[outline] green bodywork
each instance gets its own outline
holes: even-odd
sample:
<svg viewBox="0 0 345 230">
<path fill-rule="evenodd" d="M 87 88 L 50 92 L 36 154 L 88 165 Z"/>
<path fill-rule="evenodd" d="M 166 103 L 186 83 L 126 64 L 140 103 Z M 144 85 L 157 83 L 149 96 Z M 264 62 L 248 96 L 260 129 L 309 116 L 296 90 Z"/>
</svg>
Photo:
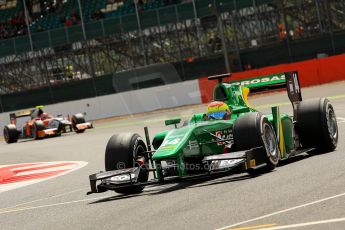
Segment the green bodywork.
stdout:
<svg viewBox="0 0 345 230">
<path fill-rule="evenodd" d="M 205 120 L 206 113 L 195 114 L 181 126 L 177 128 L 158 133 L 154 137 L 152 144 L 156 151 L 151 158 L 159 165 L 162 161 L 174 161 L 179 165 L 178 170 L 179 176 L 185 176 L 186 174 L 183 165 L 186 159 L 195 158 L 201 158 L 205 156 L 224 153 L 226 143 L 220 142 L 215 136 L 225 139 L 231 140 L 233 136 L 232 129 L 234 123 L 238 117 L 251 112 L 258 112 L 248 104 L 247 97 L 250 90 L 266 87 L 269 85 L 277 85 L 285 82 L 285 78 L 284 74 L 277 74 L 244 81 L 234 81 L 227 83 L 219 82 L 214 88 L 214 100 L 223 101 L 229 105 L 232 109 L 232 115 L 230 120 Z M 286 158 L 289 152 L 294 149 L 292 126 L 292 117 L 285 114 L 279 114 L 279 107 L 273 107 L 271 114 L 265 115 L 272 124 L 276 132 L 281 148 L 281 159 Z M 177 124 L 177 118 L 166 121 L 166 125 Z"/>
</svg>

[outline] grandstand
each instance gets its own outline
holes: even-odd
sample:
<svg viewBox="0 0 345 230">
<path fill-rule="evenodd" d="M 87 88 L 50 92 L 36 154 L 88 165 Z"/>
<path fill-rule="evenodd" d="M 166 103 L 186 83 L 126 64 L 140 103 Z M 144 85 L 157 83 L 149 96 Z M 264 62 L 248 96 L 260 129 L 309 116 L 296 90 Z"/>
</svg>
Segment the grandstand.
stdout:
<svg viewBox="0 0 345 230">
<path fill-rule="evenodd" d="M 31 1 L 27 1 L 27 8 L 31 18 L 29 19 L 31 32 L 40 32 L 46 30 L 50 30 L 62 27 L 64 26 L 66 19 L 71 19 L 77 13 L 79 17 L 79 6 L 77 1 L 69 0 L 47 0 L 45 1 L 33 0 Z M 126 15 L 135 13 L 135 6 L 132 0 L 85 0 L 81 1 L 81 11 L 83 15 L 84 22 L 87 23 L 95 19 L 94 15 L 99 12 L 106 18 Z M 7 22 L 17 15 L 20 14 L 24 15 L 24 6 L 22 0 L 3 0 L 0 6 L 0 22 Z M 172 1 L 140 0 L 138 3 L 138 7 L 140 11 L 150 10 L 172 4 L 176 4 L 181 1 Z M 73 24 L 80 24 L 80 19 L 73 21 Z"/>
<path fill-rule="evenodd" d="M 144 66 L 148 66 L 158 63 L 171 63 L 176 69 L 183 80 L 194 79 L 198 77 L 230 70 L 234 72 L 247 69 L 314 58 L 319 54 L 330 55 L 345 52 L 345 1 L 330 0 L 326 1 L 316 0 L 307 1 L 291 0 L 282 1 L 270 0 L 134 0 L 80 0 L 81 9 L 77 0 L 0 0 L 0 86 L 0 111 L 6 111 L 38 104 L 46 104 L 108 94 L 117 92 L 112 86 L 112 77 L 117 73 Z M 68 65 L 73 66 L 74 76 L 72 80 L 64 76 Z M 28 10 L 30 35 L 25 25 L 24 1 Z M 25 101 L 23 95 L 35 95 Z"/>
</svg>

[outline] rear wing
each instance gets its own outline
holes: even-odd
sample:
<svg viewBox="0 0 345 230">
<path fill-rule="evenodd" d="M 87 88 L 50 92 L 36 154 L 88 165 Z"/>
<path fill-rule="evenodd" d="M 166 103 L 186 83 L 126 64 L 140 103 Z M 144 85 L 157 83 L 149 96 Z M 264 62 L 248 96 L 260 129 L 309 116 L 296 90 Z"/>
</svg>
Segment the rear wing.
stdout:
<svg viewBox="0 0 345 230">
<path fill-rule="evenodd" d="M 299 80 L 297 71 L 292 71 L 294 72 L 289 72 L 281 73 L 250 79 L 235 81 L 231 81 L 228 83 L 232 84 L 241 85 L 249 88 L 251 93 L 254 93 L 267 91 L 286 88 L 288 96 L 291 102 L 291 103 L 298 102 L 302 101 L 302 97 L 301 93 Z"/>
<path fill-rule="evenodd" d="M 278 73 L 280 74 L 276 74 L 265 76 L 254 78 L 241 80 L 231 81 L 228 83 L 235 85 L 239 85 L 244 86 L 249 88 L 251 93 L 254 93 L 284 88 L 286 87 L 286 80 L 285 73 Z"/>
<path fill-rule="evenodd" d="M 10 113 L 9 115 L 10 119 L 10 123 L 12 124 L 16 124 L 16 119 L 22 117 L 26 117 L 31 115 L 33 111 L 33 109 L 28 109 L 30 110 L 24 110 L 13 113 Z"/>
<path fill-rule="evenodd" d="M 270 75 L 253 78 L 240 80 L 230 81 L 229 84 L 234 85 L 240 85 L 249 88 L 251 93 L 254 93 L 286 88 L 289 99 L 291 102 L 294 109 L 294 114 L 298 103 L 302 101 L 302 97 L 300 85 L 299 80 L 298 73 L 296 70 L 291 72 L 287 72 Z M 217 75 L 208 77 L 209 80 L 213 80 L 217 79 L 220 84 L 222 83 L 222 79 L 231 76 L 231 74 L 223 74 L 221 75 Z"/>
</svg>

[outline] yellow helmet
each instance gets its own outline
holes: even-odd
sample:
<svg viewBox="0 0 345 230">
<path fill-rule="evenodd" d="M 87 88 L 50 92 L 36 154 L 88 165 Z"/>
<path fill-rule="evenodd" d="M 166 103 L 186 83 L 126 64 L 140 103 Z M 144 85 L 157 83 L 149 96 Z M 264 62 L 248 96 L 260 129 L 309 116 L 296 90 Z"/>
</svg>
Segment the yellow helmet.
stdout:
<svg viewBox="0 0 345 230">
<path fill-rule="evenodd" d="M 221 101 L 214 101 L 209 104 L 207 108 L 207 115 L 209 119 L 224 119 L 225 115 L 229 113 L 230 111 L 230 110 L 229 106 L 225 103 Z"/>
</svg>

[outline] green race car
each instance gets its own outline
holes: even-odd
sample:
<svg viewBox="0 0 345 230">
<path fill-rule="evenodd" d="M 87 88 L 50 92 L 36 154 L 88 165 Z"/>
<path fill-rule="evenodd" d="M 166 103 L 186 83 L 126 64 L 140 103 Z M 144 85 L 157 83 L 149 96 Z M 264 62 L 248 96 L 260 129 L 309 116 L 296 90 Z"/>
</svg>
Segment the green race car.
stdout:
<svg viewBox="0 0 345 230">
<path fill-rule="evenodd" d="M 222 82 L 222 78 L 229 77 L 229 74 L 212 76 L 208 80 L 219 80 L 214 89 L 214 101 L 223 102 L 232 109 L 231 118 L 226 120 L 220 119 L 209 119 L 205 113 L 194 114 L 191 118 L 180 125 L 181 119 L 177 118 L 166 120 L 165 125 L 174 125 L 176 128 L 155 134 L 151 144 L 147 127 L 145 127 L 145 141 L 137 134 L 126 133 L 113 135 L 108 142 L 105 153 L 105 172 L 97 173 L 89 176 L 91 191 L 87 194 L 104 192 L 110 190 L 124 194 L 139 193 L 148 185 L 177 182 L 184 179 L 247 171 L 250 175 L 273 170 L 280 160 L 284 160 L 309 151 L 326 152 L 332 151 L 336 148 L 338 140 L 338 128 L 334 110 L 328 99 L 320 98 L 302 101 L 302 97 L 297 72 L 288 72 L 241 81 L 231 81 L 227 83 Z M 280 88 L 287 88 L 287 92 L 293 108 L 293 116 L 281 113 L 278 107 L 272 107 L 271 114 L 264 114 L 251 107 L 248 103 L 249 92 L 257 92 Z"/>
</svg>

